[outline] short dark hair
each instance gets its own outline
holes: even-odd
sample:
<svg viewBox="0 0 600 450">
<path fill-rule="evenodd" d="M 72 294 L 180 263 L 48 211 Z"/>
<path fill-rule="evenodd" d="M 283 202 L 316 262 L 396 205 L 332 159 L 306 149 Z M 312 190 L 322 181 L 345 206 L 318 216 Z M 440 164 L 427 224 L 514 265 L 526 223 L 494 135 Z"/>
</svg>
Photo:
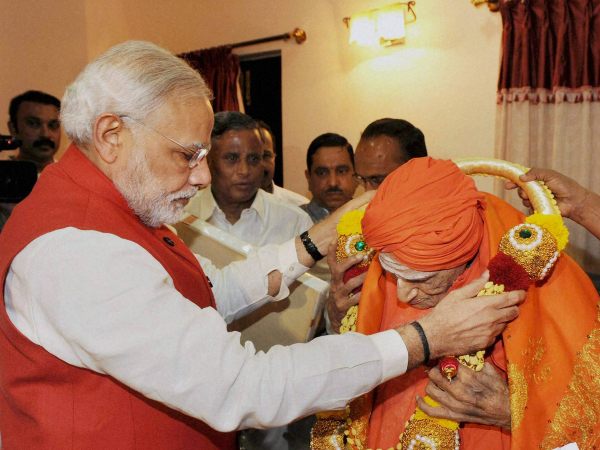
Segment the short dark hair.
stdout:
<svg viewBox="0 0 600 450">
<path fill-rule="evenodd" d="M 312 169 L 313 157 L 319 148 L 324 147 L 344 147 L 348 153 L 353 167 L 354 167 L 354 154 L 352 146 L 345 137 L 335 133 L 325 133 L 316 137 L 310 144 L 307 151 L 306 162 L 309 173 Z"/>
<path fill-rule="evenodd" d="M 212 139 L 218 138 L 230 130 L 258 130 L 258 125 L 257 121 L 248 115 L 235 111 L 222 111 L 224 112 L 219 112 L 214 115 L 214 126 L 211 135 Z"/>
<path fill-rule="evenodd" d="M 13 126 L 17 129 L 17 115 L 20 105 L 26 101 L 55 106 L 60 111 L 61 103 L 59 99 L 45 92 L 34 90 L 29 90 L 11 99 L 9 106 L 9 119 Z"/>
<path fill-rule="evenodd" d="M 427 156 L 427 150 L 424 135 L 421 130 L 416 127 L 409 122 L 401 119 L 384 118 L 375 121 L 367 126 L 361 135 L 361 139 L 367 139 L 377 137 L 383 135 L 388 136 L 394 139 L 398 142 L 401 151 L 403 151 L 409 159 L 419 157 Z"/>
</svg>

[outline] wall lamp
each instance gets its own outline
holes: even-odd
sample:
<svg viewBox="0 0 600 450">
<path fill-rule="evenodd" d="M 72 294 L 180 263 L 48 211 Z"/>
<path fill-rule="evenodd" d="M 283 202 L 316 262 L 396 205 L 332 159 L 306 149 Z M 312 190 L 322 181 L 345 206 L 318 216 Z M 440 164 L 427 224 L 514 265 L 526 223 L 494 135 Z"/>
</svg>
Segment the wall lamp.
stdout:
<svg viewBox="0 0 600 450">
<path fill-rule="evenodd" d="M 392 4 L 388 6 L 354 14 L 349 17 L 342 18 L 349 31 L 349 43 L 355 43 L 362 46 L 381 46 L 386 47 L 402 43 L 404 42 L 405 34 L 405 23 L 416 22 L 416 14 L 413 8 L 415 1 L 408 1 L 408 2 Z M 408 21 L 406 18 L 407 14 L 409 17 Z"/>
</svg>

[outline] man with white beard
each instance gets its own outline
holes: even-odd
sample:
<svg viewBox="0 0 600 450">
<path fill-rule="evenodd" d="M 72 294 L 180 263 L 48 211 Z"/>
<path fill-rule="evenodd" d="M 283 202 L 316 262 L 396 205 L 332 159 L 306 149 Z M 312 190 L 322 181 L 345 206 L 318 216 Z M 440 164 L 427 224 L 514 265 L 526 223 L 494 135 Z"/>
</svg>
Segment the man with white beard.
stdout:
<svg viewBox="0 0 600 450">
<path fill-rule="evenodd" d="M 319 410 L 342 408 L 347 401 L 423 362 L 425 355 L 463 354 L 487 346 L 516 314 L 525 293 L 511 293 L 483 299 L 473 298 L 485 282 L 484 278 L 447 296 L 421 323 L 423 336 L 410 325 L 369 336 L 359 335 L 328 336 L 303 344 L 257 353 L 251 344 L 241 345 L 239 333 L 228 333 L 226 323 L 265 302 L 286 298 L 289 284 L 324 254 L 335 234 L 336 212 L 305 234 L 281 245 L 262 248 L 248 259 L 219 271 L 195 255 L 163 224 L 176 222 L 191 195 L 211 181 L 206 159 L 213 120 L 209 92 L 201 77 L 181 60 L 149 42 L 127 42 L 114 47 L 88 65 L 64 94 L 61 113 L 64 129 L 73 143 L 61 160 L 44 171 L 30 196 L 16 208 L 0 236 L 0 272 L 3 284 L 0 313 L 0 425 L 2 447 L 8 449 L 50 449 L 79 448 L 88 450 L 179 449 L 235 449 L 235 429 L 276 427 Z"/>
</svg>

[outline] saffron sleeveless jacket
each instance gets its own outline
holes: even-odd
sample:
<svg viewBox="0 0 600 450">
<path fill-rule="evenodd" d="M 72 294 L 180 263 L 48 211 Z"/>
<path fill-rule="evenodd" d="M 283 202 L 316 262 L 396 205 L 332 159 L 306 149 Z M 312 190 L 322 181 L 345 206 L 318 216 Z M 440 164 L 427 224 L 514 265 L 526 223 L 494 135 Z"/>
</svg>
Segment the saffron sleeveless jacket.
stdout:
<svg viewBox="0 0 600 450">
<path fill-rule="evenodd" d="M 219 433 L 200 421 L 189 417 L 162 404 L 146 398 L 110 377 L 66 363 L 32 342 L 16 329 L 6 313 L 3 288 L 0 292 L 0 406 L 0 427 L 3 450 L 30 449 L 134 450 L 157 449 L 165 450 L 234 449 L 235 433 Z M 163 266 L 173 279 L 174 286 L 183 296 L 201 307 L 214 306 L 214 299 L 206 278 L 196 258 L 175 235 L 165 228 L 149 228 L 139 221 L 110 180 L 82 154 L 77 147 L 72 144 L 62 159 L 43 172 L 30 196 L 18 206 L 0 236 L 0 276 L 4 283 L 12 261 L 16 255 L 35 239 L 47 233 L 68 227 L 109 233 L 140 245 Z"/>
</svg>

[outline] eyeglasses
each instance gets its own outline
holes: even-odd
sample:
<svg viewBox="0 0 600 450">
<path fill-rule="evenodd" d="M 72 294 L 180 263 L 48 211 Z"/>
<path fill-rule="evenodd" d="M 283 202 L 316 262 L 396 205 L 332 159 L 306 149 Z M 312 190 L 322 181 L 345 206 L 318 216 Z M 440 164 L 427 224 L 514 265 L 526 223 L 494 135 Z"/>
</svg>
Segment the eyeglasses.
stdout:
<svg viewBox="0 0 600 450">
<path fill-rule="evenodd" d="M 353 176 L 356 180 L 364 186 L 368 184 L 374 186 L 372 187 L 377 187 L 383 182 L 387 175 L 378 175 L 368 176 L 364 177 L 358 174 L 354 173 Z"/>
<path fill-rule="evenodd" d="M 210 150 L 210 144 L 195 143 L 189 146 L 186 146 L 167 136 L 138 120 L 126 115 L 120 115 L 119 117 L 123 119 L 128 119 L 141 126 L 152 131 L 180 147 L 185 151 L 185 155 L 187 159 L 189 168 L 193 169 L 206 157 Z"/>
</svg>

